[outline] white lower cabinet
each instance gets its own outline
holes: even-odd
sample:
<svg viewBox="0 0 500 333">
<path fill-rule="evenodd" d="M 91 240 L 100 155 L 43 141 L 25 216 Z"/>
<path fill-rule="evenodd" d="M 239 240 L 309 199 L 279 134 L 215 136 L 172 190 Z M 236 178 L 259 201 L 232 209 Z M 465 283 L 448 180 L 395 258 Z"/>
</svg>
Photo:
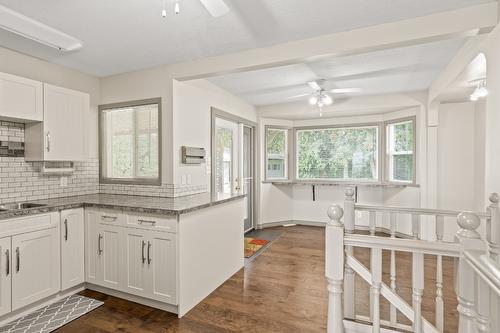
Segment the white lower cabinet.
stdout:
<svg viewBox="0 0 500 333">
<path fill-rule="evenodd" d="M 5 314 L 11 312 L 12 305 L 11 301 L 11 290 L 12 272 L 11 265 L 12 261 L 11 248 L 11 237 L 8 237 L 0 239 L 0 316 Z"/>
<path fill-rule="evenodd" d="M 13 259 L 12 264 L 12 310 L 16 310 L 49 296 L 55 294 L 60 291 L 60 267 L 59 228 L 53 228 L 44 230 L 17 235 L 12 237 L 12 255 Z"/>
<path fill-rule="evenodd" d="M 61 289 L 65 290 L 83 283 L 85 279 L 84 266 L 84 217 L 83 208 L 75 209 L 61 211 L 60 221 L 61 219 Z"/>
<path fill-rule="evenodd" d="M 152 217 L 143 218 L 149 227 L 145 227 L 146 223 L 138 227 L 134 227 L 129 221 L 130 216 L 122 215 L 108 211 L 104 215 L 96 209 L 86 209 L 85 213 L 86 219 L 86 278 L 87 282 L 143 297 L 171 304 L 176 304 L 176 283 L 177 271 L 176 267 L 177 257 L 176 234 L 168 232 L 155 230 L 155 226 L 161 223 L 152 223 Z M 118 216 L 117 220 L 113 216 Z"/>
</svg>

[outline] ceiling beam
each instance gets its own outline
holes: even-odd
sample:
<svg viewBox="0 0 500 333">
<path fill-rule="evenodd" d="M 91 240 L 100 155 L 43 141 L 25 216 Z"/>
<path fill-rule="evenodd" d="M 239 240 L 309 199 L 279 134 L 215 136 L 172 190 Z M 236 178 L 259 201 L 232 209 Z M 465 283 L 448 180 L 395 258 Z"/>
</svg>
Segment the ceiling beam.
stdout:
<svg viewBox="0 0 500 333">
<path fill-rule="evenodd" d="M 177 64 L 167 65 L 168 71 L 175 80 L 186 80 L 204 78 L 220 75 L 307 62 L 317 61 L 326 57 L 351 55 L 442 40 L 476 35 L 490 31 L 497 23 L 498 6 L 496 2 L 483 4 L 406 20 L 388 23 L 296 41 L 219 56 L 211 57 Z"/>
</svg>

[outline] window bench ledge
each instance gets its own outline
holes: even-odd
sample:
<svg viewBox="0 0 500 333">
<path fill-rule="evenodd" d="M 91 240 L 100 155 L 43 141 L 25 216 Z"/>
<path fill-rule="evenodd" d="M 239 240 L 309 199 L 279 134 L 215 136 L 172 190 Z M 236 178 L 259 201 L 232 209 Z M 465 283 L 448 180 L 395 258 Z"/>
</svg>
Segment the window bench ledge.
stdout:
<svg viewBox="0 0 500 333">
<path fill-rule="evenodd" d="M 421 186 L 418 184 L 390 183 L 383 183 L 377 182 L 369 183 L 365 182 L 355 183 L 345 182 L 323 181 L 290 181 L 292 180 L 274 181 L 267 180 L 262 182 L 263 184 L 282 185 L 304 185 L 327 186 L 336 186 L 355 187 L 353 186 L 361 187 L 359 186 L 368 187 L 374 187 L 397 188 L 415 187 L 419 188 Z"/>
</svg>

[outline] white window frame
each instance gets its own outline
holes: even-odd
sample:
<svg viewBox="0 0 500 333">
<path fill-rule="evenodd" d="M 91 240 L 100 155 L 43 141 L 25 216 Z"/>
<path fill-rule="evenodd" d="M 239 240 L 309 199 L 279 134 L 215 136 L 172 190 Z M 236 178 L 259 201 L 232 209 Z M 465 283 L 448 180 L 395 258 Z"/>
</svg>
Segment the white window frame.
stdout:
<svg viewBox="0 0 500 333">
<path fill-rule="evenodd" d="M 374 123 L 345 124 L 337 125 L 314 126 L 300 127 L 295 127 L 294 130 L 293 140 L 294 162 L 295 167 L 294 174 L 294 181 L 307 183 L 308 182 L 336 183 L 359 184 L 379 184 L 383 182 L 383 161 L 382 154 L 384 142 L 383 137 L 383 123 L 376 122 Z M 377 159 L 377 178 L 371 179 L 360 179 L 352 178 L 354 179 L 338 178 L 299 178 L 298 173 L 298 159 L 297 138 L 298 132 L 306 130 L 324 130 L 346 128 L 367 128 L 372 127 L 377 128 L 377 149 L 376 153 Z"/>
<path fill-rule="evenodd" d="M 153 99 L 148 99 L 124 102 L 102 105 L 99 106 L 99 113 L 98 117 L 99 127 L 99 179 L 101 184 L 117 184 L 140 185 L 152 185 L 159 186 L 161 185 L 162 171 L 162 141 L 161 98 L 151 98 Z M 107 166 L 107 161 L 106 150 L 104 146 L 106 143 L 105 134 L 105 130 L 102 118 L 106 110 L 115 109 L 147 105 L 151 105 L 157 103 L 158 111 L 158 177 L 147 177 L 119 178 L 105 177 L 102 169 Z M 138 136 L 134 132 L 134 142 L 136 141 Z M 133 160 L 134 169 L 136 166 L 135 160 Z M 134 125 L 134 131 L 137 129 Z M 134 154 L 133 159 L 135 159 L 135 153 Z M 135 142 L 134 147 L 136 146 Z"/>
<path fill-rule="evenodd" d="M 417 163 L 417 125 L 416 116 L 393 119 L 384 122 L 384 130 L 385 152 L 385 162 L 386 166 L 385 171 L 385 177 L 386 183 L 390 184 L 405 185 L 416 185 Z M 391 150 L 392 144 L 389 137 L 390 134 L 388 128 L 392 125 L 403 123 L 411 122 L 413 126 L 413 151 L 411 151 L 413 158 L 413 170 L 412 179 L 408 181 L 398 180 L 392 180 L 392 156 L 396 155 Z M 411 152 L 398 152 L 399 155 L 406 155 Z"/>
<path fill-rule="evenodd" d="M 289 169 L 290 171 L 290 142 L 291 144 L 290 135 L 290 128 L 281 126 L 266 125 L 264 131 L 264 153 L 265 157 L 264 164 L 264 179 L 267 181 L 277 182 L 282 181 L 288 181 L 290 178 Z M 269 163 L 267 147 L 267 136 L 268 130 L 283 131 L 285 134 L 285 146 L 284 144 L 285 149 L 284 156 L 284 177 L 268 177 L 268 171 Z"/>
</svg>

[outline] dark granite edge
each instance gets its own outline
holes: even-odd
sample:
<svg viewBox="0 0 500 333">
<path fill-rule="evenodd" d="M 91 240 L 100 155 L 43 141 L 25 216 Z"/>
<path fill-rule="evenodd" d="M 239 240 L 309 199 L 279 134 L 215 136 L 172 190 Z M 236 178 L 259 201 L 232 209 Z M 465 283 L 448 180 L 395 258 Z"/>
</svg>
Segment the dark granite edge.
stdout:
<svg viewBox="0 0 500 333">
<path fill-rule="evenodd" d="M 246 196 L 245 194 L 239 194 L 231 197 L 191 206 L 187 208 L 181 209 L 148 208 L 126 204 L 122 205 L 118 204 L 112 204 L 89 202 L 84 201 L 72 203 L 51 204 L 42 207 L 30 208 L 0 212 L 0 220 L 9 219 L 19 217 L 34 215 L 49 213 L 63 210 L 80 208 L 91 207 L 120 210 L 129 212 L 161 215 L 176 216 L 215 206 L 240 199 Z M 53 199 L 61 199 L 68 198 L 70 197 L 62 197 Z"/>
</svg>

